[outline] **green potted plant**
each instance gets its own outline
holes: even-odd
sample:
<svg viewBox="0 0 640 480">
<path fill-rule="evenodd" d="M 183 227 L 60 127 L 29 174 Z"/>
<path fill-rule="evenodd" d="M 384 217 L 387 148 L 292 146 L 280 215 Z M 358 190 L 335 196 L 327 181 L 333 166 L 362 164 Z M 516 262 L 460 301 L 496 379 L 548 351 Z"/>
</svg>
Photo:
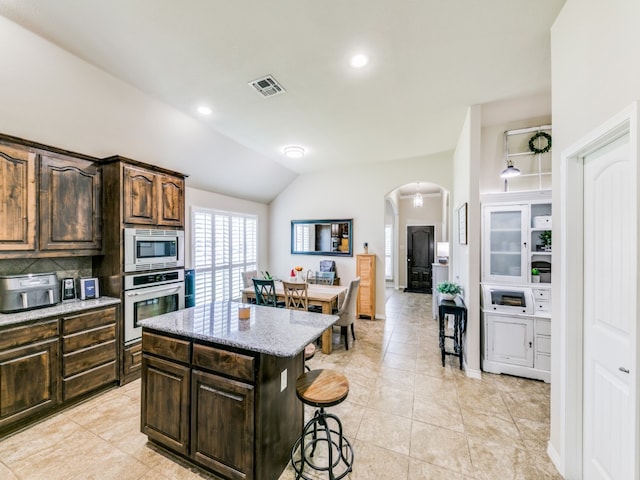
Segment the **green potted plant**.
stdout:
<svg viewBox="0 0 640 480">
<path fill-rule="evenodd" d="M 448 300 L 453 300 L 457 295 L 461 293 L 462 289 L 461 289 L 460 285 L 447 281 L 443 281 L 445 282 L 441 282 L 437 285 L 437 289 L 440 294 L 441 298 Z"/>
<path fill-rule="evenodd" d="M 551 251 L 552 237 L 552 233 L 549 229 L 540 233 L 539 237 L 542 242 L 544 252 L 545 251 Z"/>
<path fill-rule="evenodd" d="M 538 269 L 536 268 L 532 268 L 531 271 L 531 279 L 532 283 L 539 283 L 540 281 L 540 274 Z"/>
</svg>

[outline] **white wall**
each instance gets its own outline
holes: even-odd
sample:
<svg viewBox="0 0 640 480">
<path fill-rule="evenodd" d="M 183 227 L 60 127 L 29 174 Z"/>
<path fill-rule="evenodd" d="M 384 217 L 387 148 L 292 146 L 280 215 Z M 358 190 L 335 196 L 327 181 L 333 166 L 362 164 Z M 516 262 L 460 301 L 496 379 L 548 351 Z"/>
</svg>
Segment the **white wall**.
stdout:
<svg viewBox="0 0 640 480">
<path fill-rule="evenodd" d="M 290 221 L 296 219 L 330 219 L 353 218 L 353 240 L 354 254 L 363 253 L 363 242 L 369 242 L 369 253 L 377 254 L 377 289 L 376 316 L 384 316 L 384 240 L 385 196 L 395 188 L 419 179 L 437 184 L 450 191 L 452 183 L 452 159 L 450 151 L 441 154 L 343 169 L 335 171 L 303 175 L 296 178 L 270 205 L 270 240 L 269 271 L 278 276 L 288 276 L 291 268 L 296 265 L 301 265 L 306 269 L 317 269 L 322 256 L 290 255 Z M 335 260 L 341 282 L 345 284 L 355 277 L 355 259 L 351 257 L 327 257 Z"/>
<path fill-rule="evenodd" d="M 480 303 L 479 287 L 480 275 L 480 228 L 481 224 L 478 179 L 480 169 L 481 135 L 481 106 L 471 106 L 468 111 L 454 154 L 454 165 L 455 177 L 451 200 L 452 206 L 451 222 L 452 228 L 450 243 L 451 260 L 450 265 L 450 276 L 454 282 L 460 284 L 464 291 L 464 299 L 467 306 L 467 321 L 465 351 L 466 374 L 470 376 L 480 377 L 480 340 L 481 336 L 479 307 Z M 459 238 L 458 212 L 463 203 L 467 203 L 467 244 L 460 244 Z"/>
<path fill-rule="evenodd" d="M 562 186 L 568 179 L 562 177 L 560 161 L 562 151 L 635 100 L 640 99 L 640 63 L 637 58 L 640 47 L 640 1 L 568 0 L 552 28 L 552 75 L 554 140 L 553 149 L 553 191 L 554 225 L 557 217 L 561 225 L 565 224 L 565 215 L 561 208 L 560 195 Z M 552 368 L 550 452 L 560 471 L 567 479 L 581 478 L 578 451 L 581 445 L 574 435 L 576 422 L 581 420 L 574 418 L 574 412 L 580 411 L 576 394 L 576 367 L 579 357 L 579 340 L 561 335 L 567 327 L 563 311 L 582 307 L 578 305 L 566 305 L 561 295 L 566 282 L 581 281 L 569 272 L 565 278 L 559 278 L 555 269 L 553 277 Z M 562 232 L 554 230 L 554 244 L 561 247 L 554 249 L 554 263 L 564 261 L 555 254 L 563 250 L 565 240 Z M 580 198 L 570 198 L 567 202 L 580 202 Z"/>
<path fill-rule="evenodd" d="M 194 207 L 230 212 L 256 215 L 258 218 L 258 271 L 265 270 L 268 263 L 269 237 L 268 238 L 269 222 L 268 207 L 266 204 L 239 199 L 232 197 L 197 189 L 187 187 L 185 193 L 185 210 L 186 214 L 185 225 L 185 242 L 187 246 L 185 257 L 185 268 L 193 268 L 192 257 L 192 237 L 191 233 L 192 219 L 192 211 Z"/>
<path fill-rule="evenodd" d="M 164 167 L 190 175 L 186 185 L 266 202 L 295 177 L 293 173 L 276 163 L 214 131 L 198 121 L 164 104 L 0 16 L 0 57 L 3 63 L 0 78 L 0 132 L 36 142 L 100 158 L 118 154 L 129 158 Z"/>
</svg>

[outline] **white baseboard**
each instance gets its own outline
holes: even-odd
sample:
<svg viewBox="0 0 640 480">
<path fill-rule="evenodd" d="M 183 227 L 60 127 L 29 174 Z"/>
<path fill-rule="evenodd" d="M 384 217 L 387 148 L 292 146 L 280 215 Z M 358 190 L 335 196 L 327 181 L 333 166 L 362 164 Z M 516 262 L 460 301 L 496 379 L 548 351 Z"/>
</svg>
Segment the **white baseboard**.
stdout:
<svg viewBox="0 0 640 480">
<path fill-rule="evenodd" d="M 463 364 L 465 369 L 465 373 L 467 377 L 476 379 L 481 380 L 482 376 L 482 374 L 481 370 L 469 369 L 466 363 L 466 362 Z"/>
<path fill-rule="evenodd" d="M 547 444 L 547 448 L 546 452 L 549 457 L 556 468 L 562 477 L 565 478 L 564 473 L 564 465 L 561 457 L 553 445 L 549 441 Z"/>
</svg>

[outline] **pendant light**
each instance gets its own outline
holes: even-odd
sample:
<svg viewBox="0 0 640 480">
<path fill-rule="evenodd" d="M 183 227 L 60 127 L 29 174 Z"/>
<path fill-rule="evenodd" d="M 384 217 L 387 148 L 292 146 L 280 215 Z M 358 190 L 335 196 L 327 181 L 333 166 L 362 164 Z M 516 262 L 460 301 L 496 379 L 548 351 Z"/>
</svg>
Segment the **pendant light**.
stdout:
<svg viewBox="0 0 640 480">
<path fill-rule="evenodd" d="M 501 176 L 503 178 L 510 178 L 518 176 L 521 174 L 520 170 L 514 166 L 510 158 L 507 162 L 507 168 L 502 171 Z"/>
<path fill-rule="evenodd" d="M 416 188 L 416 193 L 413 198 L 413 207 L 416 208 L 421 208 L 423 205 L 423 197 L 421 193 L 419 191 L 419 183 L 418 181 Z"/>
</svg>

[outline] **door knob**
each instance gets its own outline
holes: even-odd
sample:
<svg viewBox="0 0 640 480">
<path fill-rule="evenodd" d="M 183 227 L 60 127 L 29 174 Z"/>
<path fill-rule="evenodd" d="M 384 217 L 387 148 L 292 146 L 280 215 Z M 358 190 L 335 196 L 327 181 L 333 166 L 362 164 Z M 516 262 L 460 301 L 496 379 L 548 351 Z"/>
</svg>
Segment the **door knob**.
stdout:
<svg viewBox="0 0 640 480">
<path fill-rule="evenodd" d="M 624 373 L 627 373 L 628 375 L 629 371 L 629 370 L 624 367 L 621 366 L 620 368 L 619 366 L 619 370 Z"/>
</svg>

